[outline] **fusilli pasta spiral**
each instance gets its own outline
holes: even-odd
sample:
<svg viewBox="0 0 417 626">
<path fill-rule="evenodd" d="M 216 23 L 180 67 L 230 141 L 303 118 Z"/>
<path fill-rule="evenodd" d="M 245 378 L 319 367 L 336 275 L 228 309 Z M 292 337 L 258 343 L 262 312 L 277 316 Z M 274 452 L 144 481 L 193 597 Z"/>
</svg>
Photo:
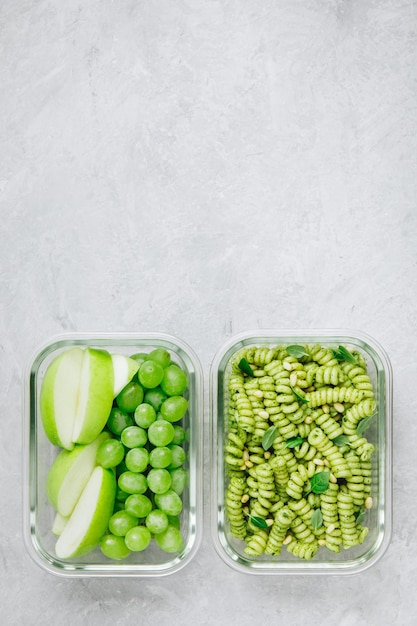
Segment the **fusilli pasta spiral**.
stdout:
<svg viewBox="0 0 417 626">
<path fill-rule="evenodd" d="M 227 479 L 225 494 L 225 508 L 231 535 L 245 542 L 244 553 L 254 559 L 263 554 L 279 556 L 284 548 L 296 558 L 313 559 L 321 545 L 335 554 L 365 541 L 369 529 L 359 521 L 358 515 L 370 507 L 373 444 L 364 436 L 361 421 L 375 415 L 377 407 L 372 384 L 365 361 L 359 352 L 351 352 L 349 359 L 344 360 L 343 350 L 338 351 L 316 344 L 290 353 L 284 346 L 249 346 L 238 351 L 231 360 L 229 372 L 227 418 L 224 457 Z M 315 490 L 317 475 L 327 477 L 326 483 Z M 249 366 L 241 370 L 238 365 L 243 358 Z"/>
</svg>

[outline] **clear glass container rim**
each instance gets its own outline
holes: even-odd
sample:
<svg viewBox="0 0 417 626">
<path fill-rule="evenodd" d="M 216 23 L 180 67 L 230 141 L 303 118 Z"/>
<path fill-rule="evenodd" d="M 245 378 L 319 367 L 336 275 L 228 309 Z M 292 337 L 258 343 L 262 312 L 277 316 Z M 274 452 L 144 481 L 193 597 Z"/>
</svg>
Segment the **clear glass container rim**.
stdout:
<svg viewBox="0 0 417 626">
<path fill-rule="evenodd" d="M 351 575 L 364 571 L 376 563 L 386 552 L 391 542 L 392 530 L 392 413 L 393 375 L 391 362 L 387 353 L 380 343 L 367 333 L 362 331 L 343 328 L 263 328 L 242 331 L 229 337 L 217 351 L 212 361 L 210 371 L 210 449 L 212 462 L 215 466 L 215 471 L 211 472 L 210 485 L 210 524 L 212 541 L 218 555 L 230 567 L 240 573 L 262 575 Z M 250 568 L 231 558 L 225 551 L 219 538 L 218 526 L 217 469 L 217 436 L 217 417 L 218 368 L 225 355 L 240 343 L 255 343 L 261 341 L 278 342 L 286 339 L 295 339 L 309 343 L 323 339 L 330 341 L 360 341 L 375 351 L 381 361 L 386 377 L 385 390 L 387 408 L 385 418 L 385 461 L 386 505 L 384 513 L 384 536 L 377 552 L 367 561 L 358 563 L 354 566 L 324 567 L 320 564 L 309 563 L 304 569 L 290 566 L 273 569 L 269 568 L 257 569 Z"/>
<path fill-rule="evenodd" d="M 149 571 L 144 567 L 131 568 L 125 567 L 95 565 L 83 568 L 60 569 L 42 558 L 32 543 L 30 523 L 30 487 L 28 478 L 30 446 L 29 417 L 30 405 L 30 377 L 35 361 L 61 343 L 63 348 L 67 343 L 80 341 L 104 344 L 108 342 L 127 346 L 135 342 L 144 342 L 150 346 L 155 341 L 175 346 L 184 352 L 192 362 L 197 379 L 198 389 L 196 401 L 199 410 L 203 413 L 204 383 L 202 367 L 200 360 L 194 349 L 182 339 L 172 334 L 155 331 L 73 331 L 54 334 L 32 348 L 23 367 L 22 402 L 22 478 L 22 529 L 23 541 L 28 554 L 36 564 L 45 570 L 59 577 L 159 577 L 173 574 L 187 565 L 197 552 L 201 543 L 203 531 L 203 523 L 202 502 L 196 501 L 196 518 L 194 544 L 185 559 L 174 558 L 171 566 L 163 566 Z M 202 470 L 203 466 L 202 457 L 204 434 L 204 420 L 201 418 L 197 435 L 197 457 L 198 475 L 196 479 L 196 491 L 202 493 Z"/>
</svg>

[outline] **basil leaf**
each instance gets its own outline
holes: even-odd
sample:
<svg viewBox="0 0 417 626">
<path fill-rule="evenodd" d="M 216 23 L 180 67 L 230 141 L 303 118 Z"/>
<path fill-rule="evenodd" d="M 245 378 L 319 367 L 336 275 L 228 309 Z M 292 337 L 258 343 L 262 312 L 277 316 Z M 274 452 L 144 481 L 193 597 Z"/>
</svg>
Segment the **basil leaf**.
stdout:
<svg viewBox="0 0 417 626">
<path fill-rule="evenodd" d="M 342 359 L 351 363 L 356 364 L 357 364 L 357 360 L 356 359 L 344 346 L 340 345 L 339 346 L 339 352 L 342 357 Z"/>
<path fill-rule="evenodd" d="M 313 513 L 310 519 L 310 523 L 314 530 L 317 530 L 322 526 L 323 522 L 323 517 L 320 507 L 313 512 Z"/>
<path fill-rule="evenodd" d="M 300 358 L 304 356 L 308 356 L 308 354 L 305 350 L 303 346 L 299 345 L 291 345 L 286 347 L 286 350 L 289 355 L 294 357 L 296 358 Z"/>
<path fill-rule="evenodd" d="M 324 472 L 319 472 L 313 475 L 311 479 L 311 492 L 318 494 L 325 492 L 328 488 L 330 476 L 330 472 L 326 471 L 322 471 Z"/>
<path fill-rule="evenodd" d="M 339 345 L 338 349 L 332 349 L 333 356 L 339 361 L 343 361 L 344 360 L 354 364 L 358 364 L 356 359 L 344 346 L 340 345 Z"/>
<path fill-rule="evenodd" d="M 300 445 L 303 441 L 304 440 L 300 437 L 294 437 L 287 440 L 285 446 L 288 448 L 294 448 Z"/>
<path fill-rule="evenodd" d="M 262 529 L 266 529 L 269 527 L 268 526 L 267 522 L 263 518 L 255 516 L 250 516 L 249 521 L 255 526 Z"/>
<path fill-rule="evenodd" d="M 269 449 L 272 445 L 276 437 L 278 431 L 278 427 L 275 425 L 267 429 L 264 434 L 262 440 L 262 446 L 265 451 Z"/>
<path fill-rule="evenodd" d="M 374 415 L 365 418 L 360 421 L 357 426 L 356 430 L 356 434 L 360 437 L 362 436 L 366 429 L 370 426 L 370 422 L 371 422 L 374 416 Z"/>
<path fill-rule="evenodd" d="M 342 434 L 334 438 L 332 441 L 336 446 L 341 447 L 347 445 L 351 445 L 347 436 Z"/>
<path fill-rule="evenodd" d="M 309 400 L 297 393 L 293 387 L 291 385 L 291 389 L 294 394 L 299 401 L 303 403 L 308 403 L 309 401 Z"/>
<path fill-rule="evenodd" d="M 363 523 L 365 516 L 365 509 L 361 508 L 358 512 L 355 521 L 357 525 L 358 523 L 358 525 Z"/>
<path fill-rule="evenodd" d="M 253 377 L 254 373 L 252 368 L 248 362 L 246 358 L 242 358 L 239 362 L 238 365 L 239 369 L 248 375 Z"/>
</svg>

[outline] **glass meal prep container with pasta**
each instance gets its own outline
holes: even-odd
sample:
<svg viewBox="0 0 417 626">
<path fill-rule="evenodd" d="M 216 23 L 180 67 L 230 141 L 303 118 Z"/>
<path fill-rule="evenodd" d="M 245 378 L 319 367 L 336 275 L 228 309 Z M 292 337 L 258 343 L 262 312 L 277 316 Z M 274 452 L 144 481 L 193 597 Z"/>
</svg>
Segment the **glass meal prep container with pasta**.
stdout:
<svg viewBox="0 0 417 626">
<path fill-rule="evenodd" d="M 66 576 L 160 576 L 177 572 L 196 554 L 201 536 L 202 500 L 202 430 L 203 422 L 202 373 L 199 361 L 192 349 L 180 339 L 161 333 L 62 334 L 40 347 L 28 364 L 25 377 L 24 400 L 24 537 L 29 554 L 38 565 L 55 574 Z"/>
<path fill-rule="evenodd" d="M 223 560 L 235 570 L 252 574 L 352 574 L 368 568 L 382 556 L 390 542 L 392 509 L 392 373 L 389 359 L 383 348 L 372 338 L 362 333 L 343 331 L 266 331 L 245 332 L 228 340 L 217 353 L 211 367 L 211 392 L 212 532 L 215 548 Z"/>
</svg>

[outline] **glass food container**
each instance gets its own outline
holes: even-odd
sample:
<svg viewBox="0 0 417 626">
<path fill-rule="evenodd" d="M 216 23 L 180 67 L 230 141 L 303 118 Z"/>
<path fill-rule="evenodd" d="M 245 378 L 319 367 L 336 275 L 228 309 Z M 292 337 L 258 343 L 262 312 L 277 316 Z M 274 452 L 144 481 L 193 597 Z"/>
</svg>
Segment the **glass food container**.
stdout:
<svg viewBox="0 0 417 626">
<path fill-rule="evenodd" d="M 238 571 L 251 574 L 353 574 L 364 570 L 378 561 L 390 543 L 392 519 L 392 373 L 390 361 L 384 349 L 372 338 L 361 332 L 330 330 L 264 330 L 243 333 L 229 339 L 216 354 L 211 367 L 211 461 L 213 468 L 211 487 L 212 535 L 216 550 L 226 564 Z M 358 480 L 366 483 L 366 496 L 355 506 L 353 527 L 361 524 L 369 530 L 362 532 L 360 543 L 339 551 L 326 547 L 326 537 L 340 536 L 341 517 L 330 518 L 337 504 L 332 504 L 330 515 L 320 503 L 319 488 L 312 493 L 311 475 L 295 497 L 310 503 L 304 510 L 304 520 L 308 536 L 313 524 L 317 534 L 317 549 L 311 558 L 295 556 L 287 547 L 296 545 L 296 529 L 289 524 L 286 532 L 281 519 L 275 531 L 283 545 L 275 553 L 264 549 L 281 505 L 276 503 L 281 498 L 265 491 L 270 504 L 262 503 L 267 510 L 253 508 L 253 503 L 259 499 L 261 473 L 256 471 L 256 466 L 277 454 L 276 450 L 283 450 L 297 460 L 292 470 L 297 470 L 302 442 L 308 440 L 308 433 L 317 423 L 309 417 L 304 421 L 313 425 L 298 431 L 298 426 L 283 437 L 274 449 L 273 438 L 280 434 L 279 428 L 274 430 L 274 410 L 265 411 L 265 394 L 253 394 L 249 411 L 265 418 L 264 433 L 269 428 L 269 436 L 258 435 L 256 452 L 244 441 L 252 427 L 245 425 L 244 410 L 240 415 L 233 393 L 242 396 L 241 381 L 253 389 L 259 386 L 255 379 L 281 369 L 259 364 L 247 370 L 247 361 L 256 358 L 254 348 L 274 348 L 280 345 L 284 351 L 274 358 L 286 360 L 288 346 L 312 347 L 317 345 L 336 351 L 330 353 L 342 362 L 346 354 L 340 354 L 340 345 L 349 351 L 354 360 L 365 365 L 373 390 L 374 407 L 363 436 L 373 447 L 369 471 Z M 297 372 L 290 361 L 303 363 L 303 356 L 288 358 L 288 378 L 295 387 L 292 400 L 296 406 L 308 406 L 309 393 L 316 389 L 314 381 L 309 391 L 297 386 L 297 376 L 291 377 L 291 372 Z M 341 425 L 351 404 L 341 402 L 322 408 L 311 400 L 310 410 L 305 410 L 305 415 L 322 415 L 326 410 L 336 423 Z M 347 482 L 356 480 L 340 473 L 336 478 L 333 474 L 329 481 L 341 491 L 345 490 Z M 325 453 L 317 453 L 312 461 L 326 471 L 333 471 Z M 342 383 L 344 377 L 331 383 L 325 378 L 316 388 L 352 385 L 349 381 Z M 347 455 L 353 444 L 339 439 L 334 439 L 340 453 Z M 244 431 L 240 442 L 229 439 L 228 434 Z M 246 548 L 255 535 L 260 538 L 258 547 Z M 227 455 L 236 456 L 240 461 L 234 465 L 226 462 Z M 284 505 L 292 499 L 285 495 L 288 484 L 284 481 Z M 237 371 L 239 383 L 231 382 L 231 375 Z M 293 500 L 293 512 L 303 517 Z M 231 485 L 233 474 L 242 480 Z M 246 362 L 239 360 L 246 355 L 250 355 Z M 276 406 L 277 402 L 270 400 L 270 406 Z M 322 508 L 327 517 L 323 522 Z M 296 434 L 302 434 L 297 443 Z"/>
<path fill-rule="evenodd" d="M 176 572 L 188 563 L 196 553 L 201 538 L 202 526 L 202 469 L 203 379 L 200 362 L 191 348 L 180 339 L 161 333 L 118 333 L 66 334 L 54 338 L 39 348 L 30 361 L 25 371 L 24 402 L 25 407 L 23 431 L 24 467 L 24 503 L 24 538 L 29 554 L 37 564 L 52 573 L 65 576 L 161 576 Z M 169 350 L 173 362 L 178 364 L 187 374 L 188 386 L 185 395 L 188 401 L 188 409 L 180 423 L 185 430 L 185 441 L 182 445 L 186 451 L 186 460 L 184 466 L 187 472 L 187 483 L 181 497 L 183 502 L 180 527 L 183 540 L 182 548 L 176 553 L 164 552 L 152 541 L 146 550 L 131 553 L 125 560 L 112 560 L 104 556 L 98 547 L 87 555 L 71 559 L 59 559 L 55 553 L 56 537 L 51 531 L 56 513 L 47 498 L 46 485 L 48 471 L 60 449 L 50 443 L 45 434 L 40 413 L 40 393 L 42 381 L 49 364 L 61 353 L 74 346 L 91 347 L 126 356 L 159 348 Z"/>
</svg>

